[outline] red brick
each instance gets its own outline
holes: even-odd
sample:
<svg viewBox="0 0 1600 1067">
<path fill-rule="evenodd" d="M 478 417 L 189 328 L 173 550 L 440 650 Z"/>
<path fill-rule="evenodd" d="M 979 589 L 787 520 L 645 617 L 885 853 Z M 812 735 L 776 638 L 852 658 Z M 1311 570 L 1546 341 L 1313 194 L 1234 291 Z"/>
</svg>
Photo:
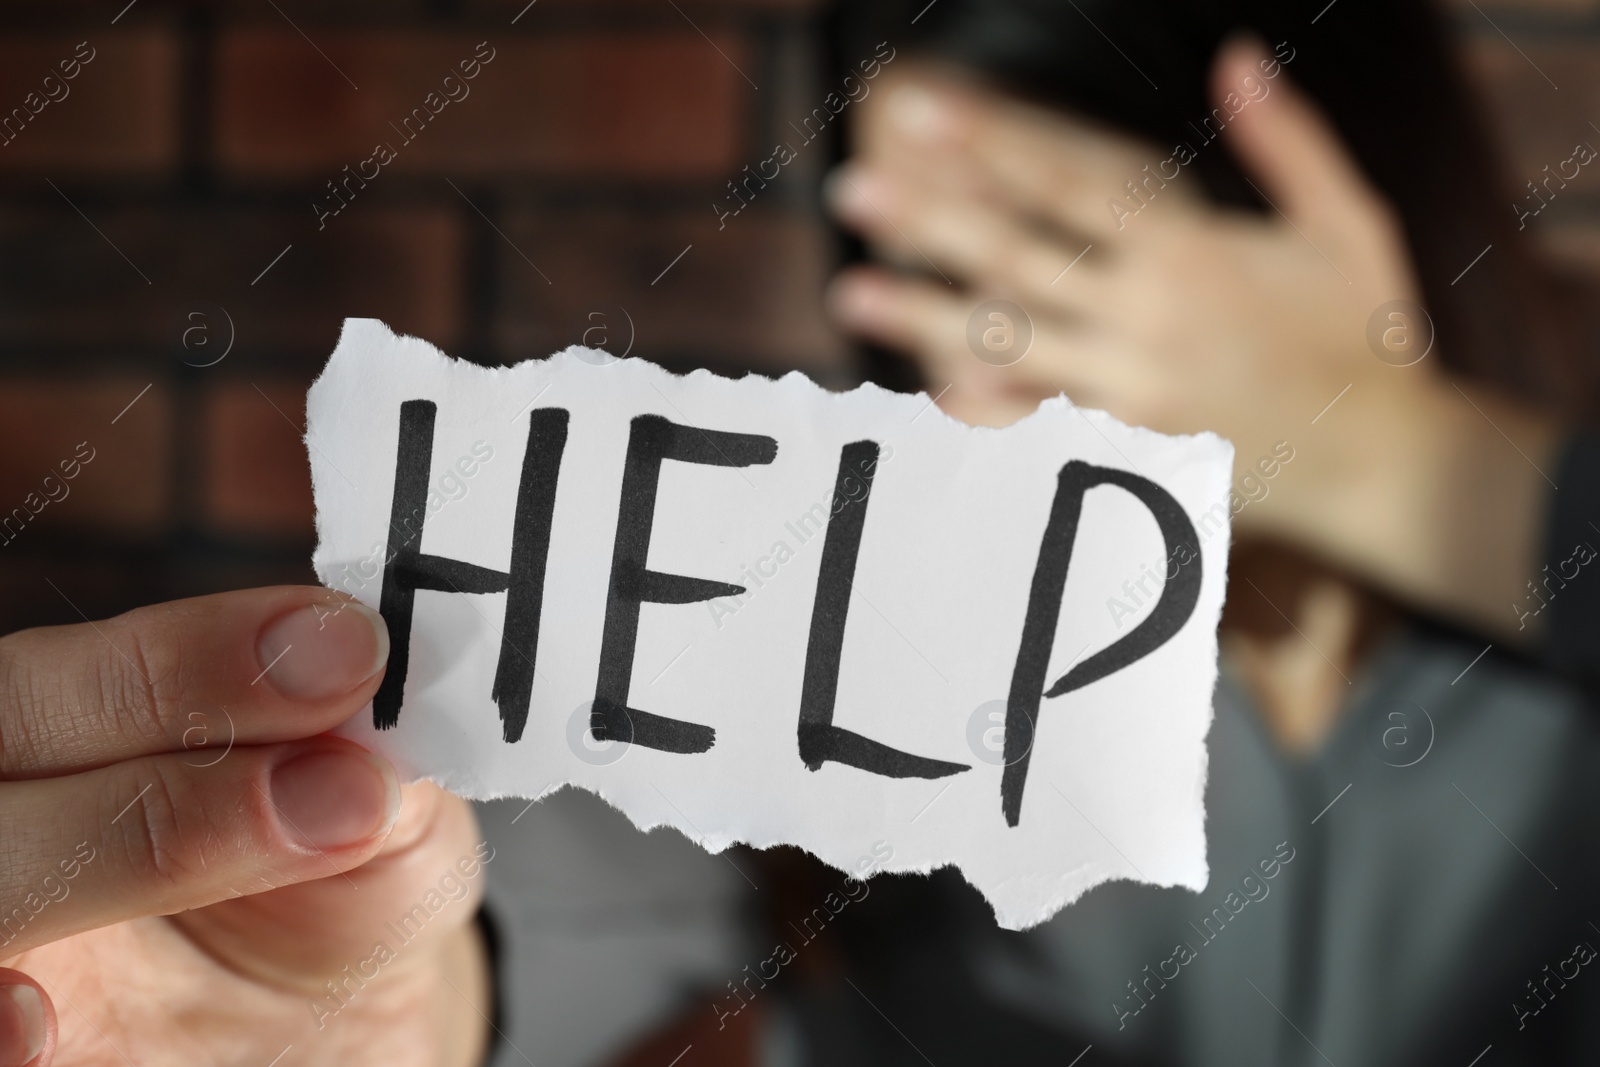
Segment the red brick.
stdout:
<svg viewBox="0 0 1600 1067">
<path fill-rule="evenodd" d="M 34 171 L 150 174 L 172 168 L 178 154 L 178 65 L 176 41 L 161 27 L 109 32 L 97 26 L 71 36 L 8 33 L 0 42 L 0 109 L 9 117 L 17 107 L 28 113 L 23 101 L 33 92 L 43 99 L 44 78 L 55 75 L 49 91 L 66 96 L 48 103 L 14 134 L 14 139 L 0 147 L 0 172 Z M 88 41 L 93 57 L 71 81 L 61 81 L 59 62 L 72 59 L 79 43 Z"/>
<path fill-rule="evenodd" d="M 1600 120 L 1600 46 L 1577 43 L 1552 44 L 1520 43 L 1521 53 L 1498 35 L 1481 37 L 1469 44 L 1466 55 L 1470 71 L 1476 76 L 1489 109 L 1490 125 L 1505 149 L 1508 182 L 1513 192 L 1526 191 L 1524 183 L 1540 175 L 1546 165 L 1554 166 L 1569 158 L 1576 143 L 1583 142 L 1600 147 L 1600 133 L 1589 123 Z M 1591 163 L 1571 185 L 1574 197 L 1600 195 L 1600 163 Z"/>
<path fill-rule="evenodd" d="M 537 28 L 539 15 L 545 11 L 554 11 L 564 16 L 576 11 L 586 12 L 599 10 L 611 19 L 619 12 L 647 14 L 660 17 L 663 5 L 656 0 L 540 0 L 530 8 L 527 0 L 466 0 L 470 10 L 518 19 L 517 27 L 525 31 Z M 809 13 L 819 11 L 825 6 L 824 0 L 675 0 L 685 16 L 724 17 L 729 14 L 770 14 Z M 665 12 L 673 18 L 682 21 L 683 16 L 669 9 Z"/>
<path fill-rule="evenodd" d="M 305 397 L 310 381 L 290 383 L 222 382 L 206 390 L 202 420 L 206 467 L 202 507 L 207 523 L 220 532 L 256 540 L 311 540 L 314 535 L 314 510 L 306 447 L 303 442 Z"/>
<path fill-rule="evenodd" d="M 202 360 L 179 346 L 194 300 L 221 305 L 233 319 L 237 352 L 327 355 L 346 315 L 371 315 L 446 347 L 456 343 L 463 306 L 464 256 L 457 208 L 393 208 L 380 202 L 356 203 L 317 233 L 309 201 L 302 212 L 277 208 L 240 211 L 182 208 L 108 207 L 74 196 L 101 234 L 61 200 L 50 209 L 0 214 L 0 344 L 15 346 L 158 346 L 194 364 Z M 254 285 L 252 281 L 290 244 L 294 246 Z M 215 337 L 224 337 L 224 323 L 214 322 Z"/>
<path fill-rule="evenodd" d="M 1600 291 L 1600 224 L 1590 223 L 1570 223 L 1540 228 L 1535 237 L 1553 259 L 1574 271 L 1594 279 L 1597 291 Z"/>
<path fill-rule="evenodd" d="M 380 141 L 391 145 L 398 157 L 381 171 L 376 185 L 390 170 L 455 174 L 525 173 L 667 178 L 720 174 L 731 164 L 753 91 L 729 62 L 748 69 L 751 61 L 741 39 L 718 32 L 714 45 L 691 29 L 649 34 L 574 32 L 540 35 L 312 31 L 327 60 L 294 31 L 261 27 L 229 33 L 220 45 L 216 143 L 221 166 L 239 178 L 315 176 L 325 181 L 368 158 Z M 488 35 L 495 57 L 469 85 L 471 94 L 445 108 L 409 143 L 395 129 Z"/>
<path fill-rule="evenodd" d="M 42 625 L 82 624 L 85 619 L 104 620 L 140 605 L 154 602 L 166 596 L 157 569 L 128 561 L 113 561 L 98 553 L 51 553 L 31 538 L 19 539 L 13 547 L 0 548 L 0 634 Z"/>
<path fill-rule="evenodd" d="M 631 318 L 636 339 L 632 354 L 664 361 L 690 361 L 773 373 L 797 367 L 824 378 L 843 370 L 845 348 L 824 323 L 820 296 L 831 264 L 827 232 L 819 220 L 747 210 L 720 229 L 709 204 L 702 213 L 601 210 L 562 212 L 525 209 L 513 213 L 502 227 L 515 248 L 500 241 L 503 320 L 496 325 L 495 340 L 503 359 L 538 357 L 583 339 L 591 311 L 619 304 Z M 625 343 L 625 322 L 613 323 L 608 348 L 618 352 Z M 549 284 L 522 257 L 540 266 Z"/>
<path fill-rule="evenodd" d="M 1600 0 L 1448 0 L 1447 6 L 1470 26 L 1475 21 L 1482 23 L 1486 14 L 1492 19 L 1498 19 L 1502 16 L 1521 18 L 1548 18 L 1565 21 L 1591 16 L 1600 10 Z"/>
<path fill-rule="evenodd" d="M 166 526 L 172 504 L 173 433 L 171 396 L 164 385 L 144 379 L 110 376 L 91 380 L 29 379 L 5 381 L 0 397 L 0 516 L 12 516 L 14 508 L 32 507 L 50 491 L 62 499 L 45 504 L 29 522 L 0 550 L 44 549 L 53 531 L 68 529 L 140 537 L 156 534 Z M 61 463 L 78 458 L 80 443 L 90 462 L 80 464 L 73 479 L 63 480 Z M 53 474 L 57 480 L 46 489 L 44 479 Z M 34 503 L 25 501 L 30 493 L 39 494 Z"/>
<path fill-rule="evenodd" d="M 114 548 L 95 552 L 38 550 L 36 545 L 21 553 L 23 542 L 17 541 L 18 555 L 0 549 L 0 634 L 31 626 L 81 623 L 85 616 L 95 621 L 108 618 L 142 605 L 234 589 L 283 584 L 317 584 L 307 553 L 298 561 L 283 558 L 223 561 L 191 552 L 164 553 L 141 545 L 127 553 Z"/>
<path fill-rule="evenodd" d="M 318 232 L 310 232 L 256 285 L 240 289 L 247 294 L 242 303 L 250 326 L 269 344 L 281 332 L 298 343 L 310 343 L 322 356 L 330 353 L 345 316 L 379 317 L 399 331 L 422 337 L 448 350 L 458 343 L 465 307 L 466 256 L 459 217 L 466 208 L 391 208 L 374 203 L 353 206 Z M 248 265 L 252 277 L 280 250 L 273 242 L 252 255 Z"/>
<path fill-rule="evenodd" d="M 437 9 L 438 0 L 273 0 L 271 7 L 256 0 L 160 0 L 161 6 L 183 8 L 204 7 L 222 14 L 227 18 L 263 22 L 281 27 L 297 26 L 309 33 L 320 24 L 336 21 L 348 23 L 360 20 L 387 23 L 410 21 L 427 16 L 430 8 Z M 137 13 L 154 0 L 141 0 L 132 12 Z"/>
</svg>

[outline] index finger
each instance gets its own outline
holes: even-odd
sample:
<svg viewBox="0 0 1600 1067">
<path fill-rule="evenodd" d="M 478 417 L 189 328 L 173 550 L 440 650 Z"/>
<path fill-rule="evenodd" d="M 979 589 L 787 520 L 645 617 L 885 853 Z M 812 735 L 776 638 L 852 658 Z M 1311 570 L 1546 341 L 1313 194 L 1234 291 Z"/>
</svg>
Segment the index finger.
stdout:
<svg viewBox="0 0 1600 1067">
<path fill-rule="evenodd" d="M 387 629 L 377 612 L 318 587 L 280 587 L 230 592 L 141 608 L 103 622 L 20 631 L 0 640 L 0 779 L 36 778 L 78 772 L 137 757 L 209 747 L 270 743 L 317 735 L 345 721 L 373 697 L 388 653 Z"/>
<path fill-rule="evenodd" d="M 895 88 L 885 101 L 883 121 L 903 148 L 902 161 L 926 166 L 928 152 L 970 169 L 1021 210 L 1088 237 L 1109 237 L 1123 228 L 1109 201 L 1127 196 L 1127 185 L 1163 191 L 1177 172 L 1162 174 L 1165 155 L 1153 146 L 1113 132 L 1086 119 L 1051 110 L 988 90 L 949 81 L 913 76 Z M 1178 202 L 1192 198 L 1179 188 L 1169 198 Z M 923 148 L 920 162 L 914 145 Z"/>
</svg>

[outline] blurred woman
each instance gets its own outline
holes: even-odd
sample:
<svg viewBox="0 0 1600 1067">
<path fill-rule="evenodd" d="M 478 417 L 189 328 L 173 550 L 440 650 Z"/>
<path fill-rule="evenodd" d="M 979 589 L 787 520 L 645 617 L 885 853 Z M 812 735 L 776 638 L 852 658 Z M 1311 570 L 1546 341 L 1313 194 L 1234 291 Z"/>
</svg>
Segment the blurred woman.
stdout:
<svg viewBox="0 0 1600 1067">
<path fill-rule="evenodd" d="M 1514 1060 L 1595 1058 L 1600 984 L 1580 978 L 1600 934 L 1585 916 L 1599 873 L 1586 847 L 1598 830 L 1600 738 L 1574 684 L 1587 673 L 1551 622 L 1596 584 L 1552 537 L 1575 524 L 1553 489 L 1578 461 L 1574 429 L 1594 406 L 1594 369 L 1569 292 L 1528 254 L 1436 21 L 1422 3 L 1309 5 L 941 0 L 847 6 L 838 17 L 839 63 L 888 39 L 905 54 L 855 114 L 851 162 L 830 183 L 830 205 L 875 261 L 844 273 L 833 296 L 839 322 L 868 341 L 906 355 L 945 409 L 971 422 L 1006 424 L 1055 393 L 1169 433 L 1215 430 L 1237 446 L 1233 552 L 1207 802 L 1212 885 L 1200 895 L 1128 883 L 1101 886 L 1036 931 L 1007 934 L 953 872 L 887 883 L 847 919 L 844 961 L 790 1001 L 785 1052 L 805 1063 L 1069 1062 L 1086 1051 L 1181 1063 L 1470 1062 L 1490 1047 Z M 1033 340 L 1018 359 L 982 359 L 966 341 L 974 308 L 992 298 L 1012 301 Z"/>
</svg>

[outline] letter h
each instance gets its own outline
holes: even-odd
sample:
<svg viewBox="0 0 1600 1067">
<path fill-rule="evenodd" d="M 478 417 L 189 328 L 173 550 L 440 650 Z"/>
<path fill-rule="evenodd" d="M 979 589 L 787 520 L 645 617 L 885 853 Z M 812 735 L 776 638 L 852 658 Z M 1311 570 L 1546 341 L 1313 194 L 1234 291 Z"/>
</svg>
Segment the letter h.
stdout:
<svg viewBox="0 0 1600 1067">
<path fill-rule="evenodd" d="M 394 487 L 379 609 L 390 630 L 391 650 L 387 672 L 373 701 L 374 726 L 383 730 L 397 725 L 407 676 L 416 591 L 420 589 L 457 593 L 508 593 L 499 656 L 491 694 L 498 706 L 506 743 L 520 740 L 528 718 L 540 626 L 543 593 L 559 470 L 567 438 L 569 414 L 564 408 L 545 408 L 532 411 L 516 501 L 509 570 L 504 572 L 420 551 L 426 515 L 437 405 L 428 400 L 410 400 L 401 404 Z"/>
</svg>

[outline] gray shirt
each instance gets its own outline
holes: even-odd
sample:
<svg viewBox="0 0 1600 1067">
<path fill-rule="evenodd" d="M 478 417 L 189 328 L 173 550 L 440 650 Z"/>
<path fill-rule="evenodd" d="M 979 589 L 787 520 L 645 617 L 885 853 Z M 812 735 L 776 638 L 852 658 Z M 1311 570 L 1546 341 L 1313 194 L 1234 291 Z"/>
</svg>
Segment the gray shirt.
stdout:
<svg viewBox="0 0 1600 1067">
<path fill-rule="evenodd" d="M 1600 1058 L 1600 978 L 1578 945 L 1600 946 L 1600 882 L 1592 849 L 1600 824 L 1600 744 L 1588 710 L 1573 692 L 1528 666 L 1454 637 L 1408 631 L 1379 648 L 1352 683 L 1349 705 L 1320 751 L 1300 761 L 1275 747 L 1243 688 L 1225 670 L 1217 694 L 1207 798 L 1210 883 L 1202 894 L 1121 882 L 1100 886 L 1046 924 L 1020 935 L 998 929 L 974 892 L 949 870 L 876 892 L 851 915 L 857 947 L 836 989 L 774 989 L 774 1062 L 954 1064 L 998 1061 L 1066 1064 L 1091 1043 L 1098 1063 L 1111 1058 L 1178 1063 L 1371 1064 L 1470 1061 L 1491 1044 L 1493 1063 Z M 688 989 L 716 989 L 750 957 L 739 901 L 755 892 L 725 858 L 705 856 L 677 834 L 640 835 L 593 797 L 526 826 L 540 807 L 509 825 L 520 804 L 487 807 L 486 831 L 503 856 L 490 870 L 491 895 L 506 922 L 506 1035 L 538 1065 L 601 1063 L 632 1035 L 678 1010 Z M 496 1064 L 524 1062 L 503 1048 Z"/>
</svg>

